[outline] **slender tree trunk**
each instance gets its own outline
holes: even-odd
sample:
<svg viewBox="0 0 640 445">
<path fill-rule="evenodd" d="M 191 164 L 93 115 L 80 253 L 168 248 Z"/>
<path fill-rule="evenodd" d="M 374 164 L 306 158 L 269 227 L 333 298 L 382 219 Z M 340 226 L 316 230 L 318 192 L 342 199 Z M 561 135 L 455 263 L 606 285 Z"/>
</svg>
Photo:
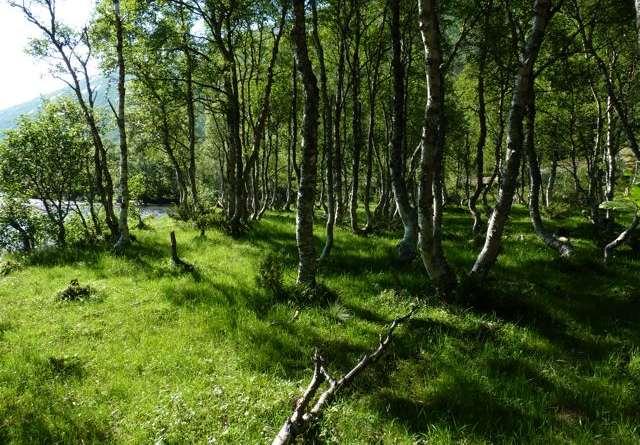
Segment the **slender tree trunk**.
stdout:
<svg viewBox="0 0 640 445">
<path fill-rule="evenodd" d="M 292 105 L 290 117 L 291 135 L 291 156 L 293 169 L 296 178 L 296 182 L 300 182 L 300 167 L 297 158 L 298 125 L 298 69 L 296 57 L 293 58 L 293 67 L 291 83 L 292 83 Z"/>
<path fill-rule="evenodd" d="M 622 232 L 617 238 L 606 245 L 604 249 L 604 259 L 605 263 L 609 261 L 613 253 L 616 249 L 630 238 L 632 233 L 640 226 L 640 212 L 637 208 L 631 223 L 629 227 Z"/>
<path fill-rule="evenodd" d="M 327 76 L 324 55 L 324 50 L 320 39 L 319 30 L 317 8 L 316 0 L 311 0 L 312 15 L 313 23 L 313 39 L 315 48 L 319 62 L 320 70 L 320 89 L 323 107 L 322 111 L 324 150 L 326 157 L 325 161 L 327 181 L 327 206 L 326 239 L 324 247 L 319 259 L 321 261 L 327 258 L 331 251 L 334 240 L 334 231 L 336 207 L 334 186 L 333 132 L 332 110 L 333 104 L 328 92 L 327 81 Z"/>
<path fill-rule="evenodd" d="M 416 209 L 411 205 L 405 177 L 404 145 L 406 125 L 405 108 L 405 72 L 402 60 L 402 43 L 400 17 L 400 0 L 390 0 L 392 17 L 391 24 L 392 50 L 393 96 L 393 107 L 391 135 L 389 146 L 391 181 L 396 207 L 403 224 L 404 232 L 402 240 L 397 245 L 398 254 L 401 261 L 411 261 L 416 255 L 416 250 L 418 235 L 418 219 Z"/>
<path fill-rule="evenodd" d="M 287 175 L 286 198 L 284 209 L 287 213 L 291 210 L 290 207 L 293 200 L 293 188 L 292 184 L 293 180 L 292 163 L 292 140 L 294 137 L 290 130 L 289 140 L 289 144 L 287 146 Z"/>
<path fill-rule="evenodd" d="M 371 82 L 370 83 L 369 102 L 370 104 L 367 140 L 366 171 L 364 198 L 364 206 L 366 222 L 363 232 L 366 233 L 370 232 L 373 228 L 372 212 L 370 206 L 372 190 L 373 162 L 373 156 L 375 140 L 375 112 L 376 102 L 375 81 Z M 377 77 L 377 72 L 375 76 Z"/>
<path fill-rule="evenodd" d="M 237 236 L 241 230 L 242 221 L 246 212 L 246 202 L 245 185 L 242 181 L 243 175 L 242 145 L 241 130 L 241 118 L 239 94 L 237 87 L 238 83 L 237 68 L 234 60 L 229 60 L 227 64 L 228 71 L 225 76 L 226 116 L 226 122 L 229 134 L 229 160 L 228 177 L 229 187 L 228 198 L 230 201 L 230 212 L 229 228 L 232 235 Z"/>
<path fill-rule="evenodd" d="M 498 106 L 498 127 L 495 138 L 494 149 L 494 156 L 495 160 L 494 169 L 492 175 L 484 189 L 482 198 L 486 213 L 490 217 L 492 209 L 488 203 L 488 193 L 492 188 L 497 179 L 499 185 L 501 183 L 500 178 L 502 163 L 502 147 L 504 136 L 504 131 L 505 127 L 504 122 L 504 101 L 506 93 L 506 89 L 505 85 L 502 85 L 500 91 L 500 96 Z"/>
<path fill-rule="evenodd" d="M 295 45 L 295 53 L 299 72 L 302 78 L 305 92 L 304 101 L 303 134 L 300 182 L 298 197 L 296 236 L 299 254 L 298 283 L 310 286 L 315 286 L 316 262 L 313 234 L 313 219 L 316 188 L 317 161 L 318 116 L 319 94 L 316 77 L 314 73 L 308 53 L 305 19 L 305 0 L 294 0 L 294 24 L 292 35 Z"/>
<path fill-rule="evenodd" d="M 300 173 L 296 158 L 297 149 L 298 127 L 297 117 L 298 113 L 297 108 L 298 98 L 297 75 L 297 64 L 295 56 L 293 60 L 291 81 L 292 95 L 292 100 L 291 104 L 289 128 L 290 135 L 288 153 L 288 179 L 287 202 L 285 208 L 288 212 L 290 210 L 290 206 L 293 202 L 292 176 L 294 172 L 297 183 L 300 179 Z"/>
<path fill-rule="evenodd" d="M 603 77 L 609 99 L 619 118 L 620 124 L 627 138 L 630 148 L 636 157 L 640 162 L 640 148 L 631 122 L 629 117 L 627 108 L 618 95 L 615 88 L 610 70 L 594 46 L 591 36 L 587 32 L 581 13 L 579 5 L 576 2 L 576 13 L 578 21 L 579 29 L 582 38 L 585 51 L 592 56 Z M 639 43 L 640 41 L 640 33 L 639 35 Z"/>
<path fill-rule="evenodd" d="M 479 53 L 479 66 L 477 90 L 478 98 L 478 119 L 480 128 L 478 142 L 476 148 L 476 186 L 474 192 L 468 202 L 468 207 L 473 219 L 473 226 L 472 231 L 474 239 L 479 239 L 482 228 L 482 217 L 481 213 L 477 208 L 477 202 L 483 192 L 484 186 L 484 148 L 486 143 L 487 131 L 486 116 L 485 93 L 485 82 L 484 78 L 485 70 L 485 61 L 487 53 L 485 44 L 482 41 Z"/>
<path fill-rule="evenodd" d="M 339 55 L 337 70 L 336 99 L 335 98 L 334 130 L 334 163 L 333 167 L 336 202 L 335 215 L 334 219 L 337 223 L 341 223 L 344 214 L 343 199 L 343 176 L 342 171 L 343 167 L 341 123 L 342 113 L 344 106 L 344 77 L 346 53 L 346 30 L 341 18 L 342 0 L 338 0 L 338 25 L 340 28 Z"/>
<path fill-rule="evenodd" d="M 419 0 L 419 26 L 422 38 L 425 56 L 427 80 L 427 101 L 422 131 L 420 165 L 421 169 L 419 183 L 418 200 L 419 248 L 423 263 L 436 288 L 441 292 L 447 294 L 455 285 L 456 277 L 446 261 L 442 245 L 442 213 L 443 201 L 442 184 L 443 180 L 442 171 L 444 144 L 444 79 L 442 71 L 443 58 L 441 48 L 441 39 L 438 4 L 438 0 Z"/>
<path fill-rule="evenodd" d="M 116 248 L 121 249 L 125 247 L 130 241 L 128 222 L 129 204 L 130 198 L 128 184 L 128 152 L 125 121 L 125 65 L 123 53 L 123 43 L 124 41 L 122 19 L 120 13 L 120 0 L 113 1 L 115 15 L 116 33 L 117 42 L 116 47 L 118 67 L 118 103 L 117 122 L 120 139 L 120 189 L 121 201 L 119 219 L 119 238 L 116 244 Z"/>
<path fill-rule="evenodd" d="M 533 226 L 536 233 L 547 246 L 557 251 L 561 257 L 567 257 L 571 255 L 572 251 L 569 243 L 560 239 L 553 234 L 547 231 L 544 226 L 540 212 L 540 192 L 542 184 L 542 178 L 537 154 L 535 148 L 535 118 L 536 110 L 535 106 L 534 81 L 532 77 L 529 88 L 531 91 L 530 100 L 527 105 L 526 132 L 524 139 L 524 143 L 529 167 L 530 181 L 529 211 Z"/>
<path fill-rule="evenodd" d="M 594 143 L 591 155 L 587 157 L 588 174 L 589 184 L 589 199 L 591 218 L 594 224 L 598 227 L 602 227 L 603 220 L 599 206 L 602 201 L 601 172 L 600 168 L 601 160 L 601 137 L 603 122 L 602 104 L 599 96 L 594 87 L 592 85 L 591 90 L 595 100 L 597 108 Z"/>
<path fill-rule="evenodd" d="M 197 210 L 199 204 L 198 199 L 196 171 L 196 123 L 195 100 L 193 88 L 193 76 L 194 66 L 193 55 L 190 48 L 190 36 L 188 28 L 184 33 L 183 41 L 186 60 L 186 97 L 187 107 L 188 129 L 188 144 L 189 162 L 188 173 L 191 197 L 194 211 Z"/>
<path fill-rule="evenodd" d="M 526 46 L 521 58 L 516 77 L 510 113 L 507 146 L 506 166 L 498 197 L 498 201 L 489 221 L 484 246 L 477 258 L 471 271 L 472 275 L 483 277 L 487 274 L 496 261 L 499 254 L 503 233 L 512 205 L 522 157 L 523 147 L 523 121 L 525 108 L 533 92 L 531 88 L 534 65 L 545 36 L 547 26 L 553 15 L 552 0 L 535 0 L 534 7 L 535 14 L 530 35 L 527 40 Z"/>
<path fill-rule="evenodd" d="M 640 0 L 635 0 L 636 21 L 636 26 L 638 34 L 638 42 L 640 46 Z"/>
<path fill-rule="evenodd" d="M 352 166 L 352 185 L 350 195 L 350 201 L 349 205 L 351 229 L 353 233 L 359 233 L 357 212 L 358 206 L 358 201 L 360 165 L 360 161 L 363 143 L 362 136 L 362 107 L 360 101 L 360 52 L 361 30 L 361 17 L 359 0 L 352 0 L 352 9 L 355 14 L 354 20 L 355 24 L 352 31 L 354 34 L 354 49 L 351 69 L 353 109 L 352 130 L 353 137 Z"/>
<path fill-rule="evenodd" d="M 611 100 L 608 96 L 607 103 L 607 109 L 606 113 L 607 117 L 607 135 L 605 159 L 606 159 L 605 188 L 605 198 L 608 202 L 614 200 L 617 178 L 617 150 L 615 142 L 615 137 L 613 131 L 614 124 L 613 117 Z M 607 220 L 609 223 L 613 222 L 613 212 L 607 211 Z"/>
<path fill-rule="evenodd" d="M 555 149 L 552 152 L 552 157 L 551 161 L 550 172 L 547 183 L 545 194 L 545 207 L 550 207 L 553 201 L 553 196 L 557 177 L 558 159 L 558 155 Z"/>
<path fill-rule="evenodd" d="M 253 130 L 252 151 L 246 164 L 245 169 L 245 176 L 256 168 L 257 159 L 259 154 L 259 150 L 264 138 L 265 130 L 271 108 L 271 94 L 274 76 L 274 71 L 277 59 L 281 37 L 285 26 L 286 14 L 288 9 L 286 6 L 282 8 L 280 19 L 278 25 L 278 30 L 274 37 L 274 41 L 272 49 L 271 58 L 267 69 L 266 82 L 261 103 L 261 106 L 257 122 Z M 295 120 L 296 114 L 294 109 L 292 113 Z"/>
</svg>

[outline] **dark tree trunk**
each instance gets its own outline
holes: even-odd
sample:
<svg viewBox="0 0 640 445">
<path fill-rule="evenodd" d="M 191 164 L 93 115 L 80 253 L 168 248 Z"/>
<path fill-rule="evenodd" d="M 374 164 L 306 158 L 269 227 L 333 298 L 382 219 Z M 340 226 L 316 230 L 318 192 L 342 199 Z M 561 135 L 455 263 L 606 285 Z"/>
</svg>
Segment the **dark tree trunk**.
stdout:
<svg viewBox="0 0 640 445">
<path fill-rule="evenodd" d="M 398 254 L 401 261 L 411 261 L 416 255 L 416 248 L 418 236 L 418 228 L 417 213 L 410 201 L 405 176 L 404 145 L 406 125 L 405 110 L 405 70 L 402 61 L 402 43 L 400 17 L 400 0 L 390 0 L 391 11 L 392 63 L 393 85 L 393 107 L 391 135 L 389 146 L 391 181 L 396 207 L 402 221 L 404 230 L 403 238 L 397 245 Z"/>
<path fill-rule="evenodd" d="M 478 98 L 478 117 L 480 130 L 476 150 L 476 186 L 473 194 L 469 199 L 468 204 L 469 210 L 473 218 L 473 226 L 472 231 L 474 239 L 479 239 L 482 228 L 482 217 L 481 213 L 477 208 L 477 202 L 483 192 L 484 186 L 484 149 L 486 142 L 487 130 L 485 96 L 485 82 L 484 78 L 485 72 L 485 61 L 487 53 L 485 44 L 482 41 L 479 53 L 479 66 L 477 90 Z"/>
<path fill-rule="evenodd" d="M 355 15 L 354 19 L 355 23 L 352 31 L 354 34 L 354 49 L 351 69 L 353 109 L 352 130 L 353 137 L 352 164 L 352 184 L 350 194 L 350 201 L 349 205 L 351 229 L 353 233 L 359 233 L 358 220 L 357 214 L 359 185 L 360 161 L 363 143 L 362 136 L 362 107 L 360 101 L 360 52 L 361 30 L 361 17 L 359 0 L 352 0 L 352 9 Z"/>
<path fill-rule="evenodd" d="M 333 132 L 332 109 L 333 105 L 328 92 L 327 81 L 327 76 L 323 48 L 319 33 L 318 18 L 316 0 L 311 0 L 313 24 L 313 39 L 320 66 L 320 88 L 323 108 L 322 112 L 325 161 L 326 169 L 327 191 L 327 204 L 326 239 L 324 247 L 319 259 L 320 262 L 329 256 L 333 245 L 336 205 L 335 198 L 333 165 L 334 161 L 333 156 Z"/>
<path fill-rule="evenodd" d="M 607 103 L 607 109 L 606 113 L 607 117 L 607 134 L 605 158 L 606 159 L 605 188 L 605 198 L 608 202 L 614 199 L 617 180 L 617 150 L 614 132 L 614 125 L 611 100 L 608 96 Z M 613 222 L 613 212 L 607 212 L 607 219 L 609 223 Z"/>
<path fill-rule="evenodd" d="M 344 76 L 345 78 L 345 65 L 347 48 L 348 18 L 342 18 L 342 0 L 338 0 L 337 16 L 340 33 L 338 48 L 339 56 L 337 69 L 336 97 L 335 101 L 334 128 L 334 163 L 333 167 L 336 200 L 335 221 L 341 223 L 344 215 L 344 205 L 343 166 L 343 151 L 341 125 L 341 120 L 343 115 L 345 95 Z"/>
<path fill-rule="evenodd" d="M 299 254 L 298 283 L 314 287 L 316 282 L 316 261 L 313 234 L 313 219 L 316 188 L 317 162 L 318 116 L 319 95 L 317 80 L 312 68 L 308 53 L 305 20 L 305 0 L 294 0 L 294 24 L 292 35 L 295 45 L 295 52 L 298 68 L 303 81 L 304 89 L 304 106 L 302 156 L 300 174 L 300 183 L 298 197 L 296 236 Z"/>
<path fill-rule="evenodd" d="M 494 145 L 494 159 L 495 157 L 494 169 L 491 177 L 485 187 L 482 196 L 483 204 L 485 208 L 485 211 L 490 217 L 492 209 L 488 202 L 488 192 L 492 189 L 495 182 L 501 183 L 500 178 L 502 163 L 502 147 L 504 136 L 504 101 L 506 93 L 506 85 L 502 84 L 500 90 L 500 94 L 497 113 L 498 113 L 498 127 L 496 133 Z"/>
<path fill-rule="evenodd" d="M 297 82 L 297 64 L 295 56 L 293 60 L 291 79 L 292 98 L 290 114 L 288 158 L 288 177 L 287 200 L 285 207 L 286 212 L 290 210 L 290 206 L 293 202 L 294 198 L 293 199 L 292 176 L 295 171 L 296 182 L 299 182 L 300 178 L 300 173 L 296 157 L 298 131 L 297 114 L 298 91 Z"/>
</svg>

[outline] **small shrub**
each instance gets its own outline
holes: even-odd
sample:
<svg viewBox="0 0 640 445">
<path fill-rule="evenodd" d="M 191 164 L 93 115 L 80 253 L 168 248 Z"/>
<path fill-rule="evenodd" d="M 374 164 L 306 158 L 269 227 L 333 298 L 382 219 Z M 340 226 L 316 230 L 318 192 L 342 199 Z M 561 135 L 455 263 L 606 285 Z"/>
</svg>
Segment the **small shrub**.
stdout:
<svg viewBox="0 0 640 445">
<path fill-rule="evenodd" d="M 57 296 L 58 299 L 64 301 L 83 301 L 89 298 L 94 295 L 95 291 L 89 286 L 81 286 L 76 278 L 70 282 L 68 287 L 58 293 Z"/>
<path fill-rule="evenodd" d="M 627 366 L 629 373 L 635 378 L 639 380 L 640 380 L 640 353 L 636 352 L 635 354 L 632 354 L 631 358 Z"/>
<path fill-rule="evenodd" d="M 258 287 L 263 289 L 275 297 L 282 297 L 286 294 L 283 281 L 284 269 L 282 255 L 271 252 L 263 259 L 259 266 L 256 281 Z"/>
<path fill-rule="evenodd" d="M 0 261 L 0 277 L 4 277 L 20 269 L 21 265 L 18 263 L 12 260 L 7 260 L 3 261 Z"/>
</svg>

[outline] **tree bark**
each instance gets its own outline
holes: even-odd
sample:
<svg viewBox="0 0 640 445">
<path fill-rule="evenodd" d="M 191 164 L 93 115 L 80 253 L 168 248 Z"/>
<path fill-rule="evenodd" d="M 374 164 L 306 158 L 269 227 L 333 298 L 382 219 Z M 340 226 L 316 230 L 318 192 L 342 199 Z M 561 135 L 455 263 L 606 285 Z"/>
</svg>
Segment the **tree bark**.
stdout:
<svg viewBox="0 0 640 445">
<path fill-rule="evenodd" d="M 290 210 L 290 206 L 293 200 L 292 177 L 292 173 L 295 172 L 296 181 L 299 182 L 300 178 L 300 171 L 296 161 L 297 139 L 298 134 L 297 111 L 298 94 L 297 79 L 297 63 L 294 56 L 292 67 L 291 82 L 292 94 L 292 98 L 290 114 L 289 130 L 290 134 L 288 152 L 288 178 L 287 201 L 285 208 L 286 212 Z"/>
<path fill-rule="evenodd" d="M 315 287 L 316 261 L 313 234 L 313 223 L 315 196 L 316 191 L 317 161 L 318 116 L 319 94 L 316 77 L 314 73 L 308 53 L 305 19 L 305 0 L 294 0 L 294 24 L 292 34 L 295 45 L 295 54 L 299 72 L 302 78 L 304 87 L 304 107 L 302 153 L 298 199 L 296 235 L 299 257 L 298 275 L 297 283 Z"/>
<path fill-rule="evenodd" d="M 130 199 L 128 184 L 128 151 L 125 120 L 125 65 L 123 51 L 123 46 L 124 40 L 122 19 L 120 12 L 120 0 L 114 0 L 113 3 L 115 16 L 116 34 L 116 46 L 118 69 L 118 111 L 116 115 L 120 141 L 120 177 L 119 182 L 121 199 L 119 219 L 118 223 L 119 233 L 119 238 L 116 244 L 116 249 L 123 249 L 130 241 L 130 237 L 128 223 L 129 203 Z"/>
<path fill-rule="evenodd" d="M 326 237 L 325 244 L 318 261 L 324 261 L 329 255 L 333 246 L 336 205 L 335 199 L 333 163 L 333 130 L 332 111 L 333 103 L 328 92 L 327 79 L 327 75 L 323 48 L 319 33 L 317 6 L 316 0 L 311 0 L 314 45 L 319 62 L 320 70 L 320 90 L 322 99 L 323 111 L 322 109 L 324 150 L 326 157 L 327 197 L 327 206 Z"/>
<path fill-rule="evenodd" d="M 362 107 L 360 101 L 360 52 L 361 30 L 361 16 L 359 0 L 352 0 L 352 9 L 355 16 L 354 18 L 355 24 L 352 30 L 354 34 L 354 49 L 351 69 L 353 110 L 352 121 L 353 146 L 352 155 L 352 187 L 351 187 L 349 208 L 350 212 L 350 220 L 352 233 L 359 233 L 358 219 L 357 214 L 360 171 L 360 161 L 363 143 L 362 136 Z"/>
<path fill-rule="evenodd" d="M 560 239 L 553 234 L 547 231 L 544 226 L 540 212 L 540 192 L 542 185 L 542 178 L 537 154 L 535 148 L 535 121 L 536 107 L 535 109 L 534 79 L 532 79 L 529 88 L 532 92 L 530 96 L 530 100 L 527 105 L 526 132 L 524 139 L 524 143 L 529 167 L 530 181 L 529 211 L 533 226 L 536 233 L 547 246 L 557 251 L 561 257 L 568 257 L 573 253 L 569 242 Z"/>
<path fill-rule="evenodd" d="M 442 212 L 443 204 L 442 181 L 442 168 L 444 145 L 444 79 L 442 69 L 443 59 L 441 47 L 441 37 L 438 4 L 438 0 L 419 0 L 419 26 L 424 48 L 427 84 L 427 97 L 421 143 L 418 200 L 419 248 L 424 265 L 436 288 L 446 295 L 455 285 L 456 278 L 445 257 L 442 245 Z"/>
<path fill-rule="evenodd" d="M 477 202 L 483 191 L 484 187 L 484 149 L 486 142 L 487 133 L 484 74 L 485 74 L 486 45 L 482 41 L 479 53 L 479 65 L 477 91 L 478 97 L 478 119 L 480 127 L 478 141 L 476 147 L 476 186 L 474 192 L 468 202 L 468 207 L 473 219 L 473 226 L 472 231 L 474 239 L 478 239 L 481 233 L 482 227 L 482 217 L 481 213 L 477 208 Z"/>
<path fill-rule="evenodd" d="M 189 161 L 188 172 L 190 189 L 193 207 L 193 211 L 197 210 L 199 204 L 198 199 L 196 169 L 196 115 L 195 108 L 194 85 L 193 78 L 194 64 L 193 55 L 190 46 L 190 29 L 183 29 L 183 48 L 186 58 L 186 95 L 188 134 L 188 145 Z"/>
<path fill-rule="evenodd" d="M 500 175 L 501 175 L 502 159 L 502 147 L 504 136 L 505 125 L 504 124 L 504 113 L 503 109 L 506 92 L 506 86 L 502 83 L 500 90 L 500 96 L 498 104 L 498 127 L 495 138 L 494 147 L 494 155 L 495 161 L 493 173 L 483 191 L 482 198 L 486 213 L 490 217 L 492 210 L 488 203 L 488 193 L 492 188 L 496 180 L 501 184 Z"/>
<path fill-rule="evenodd" d="M 404 144 L 406 127 L 405 104 L 405 69 L 402 60 L 402 42 L 400 18 L 400 0 L 390 0 L 391 16 L 392 60 L 393 90 L 393 109 L 391 129 L 391 136 L 389 144 L 391 181 L 395 201 L 398 213 L 402 221 L 404 232 L 402 240 L 398 243 L 397 248 L 399 259 L 405 263 L 415 258 L 418 235 L 418 219 L 416 210 L 411 204 L 405 177 Z"/>
<path fill-rule="evenodd" d="M 523 145 L 523 123 L 525 108 L 533 92 L 531 88 L 534 65 L 543 42 L 547 26 L 554 13 L 551 0 L 536 0 L 534 6 L 534 18 L 531 32 L 528 38 L 524 52 L 521 56 L 516 77 L 509 119 L 506 164 L 504 175 L 500 189 L 497 203 L 489 221 L 483 248 L 477 258 L 471 271 L 471 275 L 484 277 L 495 263 L 499 254 L 503 233 L 512 205 L 522 157 Z"/>
<path fill-rule="evenodd" d="M 636 230 L 640 225 L 640 212 L 636 209 L 633 219 L 629 227 L 625 230 L 614 240 L 605 246 L 604 251 L 604 260 L 606 264 L 610 260 L 613 253 L 617 248 L 629 239 L 634 230 Z"/>
<path fill-rule="evenodd" d="M 606 113 L 607 119 L 607 134 L 605 160 L 606 160 L 605 187 L 605 199 L 610 202 L 614 199 L 617 180 L 617 150 L 613 130 L 614 124 L 611 100 L 608 96 Z M 607 211 L 607 219 L 610 224 L 613 220 L 613 212 Z"/>
<path fill-rule="evenodd" d="M 558 155 L 555 149 L 552 152 L 552 157 L 551 161 L 550 172 L 547 183 L 545 194 L 545 207 L 549 208 L 553 201 L 553 196 L 557 177 L 558 159 Z"/>
</svg>

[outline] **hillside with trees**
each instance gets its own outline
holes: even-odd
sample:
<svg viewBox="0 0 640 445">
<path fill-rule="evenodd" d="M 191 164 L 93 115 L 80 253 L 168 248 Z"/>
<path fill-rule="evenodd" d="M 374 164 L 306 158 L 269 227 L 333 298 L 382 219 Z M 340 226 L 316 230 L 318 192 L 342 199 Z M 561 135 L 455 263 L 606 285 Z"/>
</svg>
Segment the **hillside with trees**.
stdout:
<svg viewBox="0 0 640 445">
<path fill-rule="evenodd" d="M 57 0 L 6 0 L 38 34 L 26 50 L 66 85 L 63 90 L 0 113 L 0 343 L 0 443 L 640 443 L 640 397 L 640 78 L 640 3 L 629 0 L 377 0 L 98 0 L 89 22 L 79 30 L 63 23 Z"/>
</svg>

